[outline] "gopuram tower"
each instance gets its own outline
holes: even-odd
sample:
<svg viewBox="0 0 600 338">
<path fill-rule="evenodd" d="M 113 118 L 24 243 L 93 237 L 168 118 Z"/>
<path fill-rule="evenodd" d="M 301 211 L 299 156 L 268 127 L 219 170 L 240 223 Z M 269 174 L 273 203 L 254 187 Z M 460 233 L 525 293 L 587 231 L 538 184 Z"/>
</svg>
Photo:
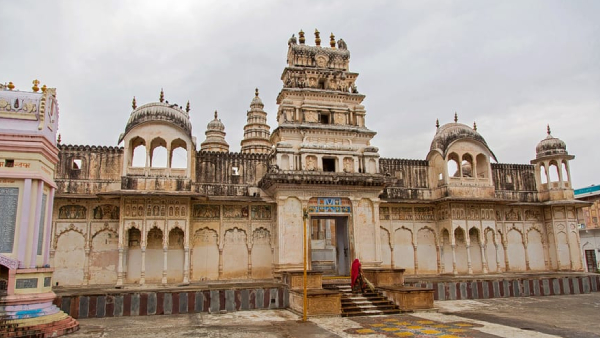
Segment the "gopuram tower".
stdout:
<svg viewBox="0 0 600 338">
<path fill-rule="evenodd" d="M 351 260 L 358 257 L 365 267 L 375 267 L 381 264 L 380 236 L 378 223 L 379 197 L 384 187 L 384 178 L 379 172 L 379 149 L 369 144 L 376 133 L 365 126 L 366 112 L 362 102 L 366 96 L 359 93 L 355 83 L 358 74 L 349 71 L 350 53 L 345 42 L 341 39 L 337 41 L 331 33 L 329 46 L 321 46 L 320 32 L 315 30 L 315 46 L 306 46 L 304 32 L 300 31 L 298 41 L 294 35 L 288 42 L 287 66 L 282 73 L 283 88 L 277 98 L 278 110 L 277 117 L 278 127 L 272 132 L 271 141 L 274 146 L 274 156 L 269 171 L 259 184 L 264 191 L 275 199 L 278 208 L 277 245 L 274 251 L 275 272 L 301 270 L 303 265 L 303 221 L 307 222 L 309 231 L 306 245 L 310 248 L 306 258 L 310 270 L 336 275 L 348 275 Z"/>
</svg>

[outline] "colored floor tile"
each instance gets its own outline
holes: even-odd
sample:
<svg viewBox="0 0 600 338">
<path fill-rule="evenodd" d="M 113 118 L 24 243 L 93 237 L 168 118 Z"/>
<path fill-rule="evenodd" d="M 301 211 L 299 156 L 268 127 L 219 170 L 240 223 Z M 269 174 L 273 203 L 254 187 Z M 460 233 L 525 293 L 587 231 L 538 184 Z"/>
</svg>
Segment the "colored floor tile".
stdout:
<svg viewBox="0 0 600 338">
<path fill-rule="evenodd" d="M 481 332 L 471 329 L 479 325 L 462 322 L 443 323 L 422 319 L 408 315 L 400 315 L 394 318 L 370 317 L 363 317 L 351 318 L 351 320 L 361 325 L 363 328 L 356 328 L 345 330 L 345 333 L 362 335 L 379 334 L 388 337 L 421 337 L 456 338 L 468 338 L 480 336 Z"/>
</svg>

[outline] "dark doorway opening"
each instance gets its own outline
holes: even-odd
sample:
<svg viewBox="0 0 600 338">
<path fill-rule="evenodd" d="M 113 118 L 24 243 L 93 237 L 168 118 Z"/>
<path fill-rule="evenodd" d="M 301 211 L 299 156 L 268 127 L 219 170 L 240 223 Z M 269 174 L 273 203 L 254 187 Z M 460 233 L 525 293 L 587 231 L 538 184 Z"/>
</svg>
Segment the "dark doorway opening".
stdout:
<svg viewBox="0 0 600 338">
<path fill-rule="evenodd" d="M 328 172 L 335 172 L 335 159 L 333 158 L 323 158 L 323 171 Z"/>
</svg>

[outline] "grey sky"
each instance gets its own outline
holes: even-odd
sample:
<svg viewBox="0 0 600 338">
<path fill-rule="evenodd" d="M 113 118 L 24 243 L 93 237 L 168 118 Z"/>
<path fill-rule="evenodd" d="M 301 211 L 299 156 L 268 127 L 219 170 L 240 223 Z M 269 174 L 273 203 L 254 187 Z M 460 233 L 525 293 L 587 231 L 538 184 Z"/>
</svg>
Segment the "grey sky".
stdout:
<svg viewBox="0 0 600 338">
<path fill-rule="evenodd" d="M 436 117 L 442 124 L 451 122 L 456 110 L 460 121 L 472 126 L 473 120 L 501 163 L 527 163 L 535 157 L 535 146 L 546 134 L 546 124 L 550 124 L 553 135 L 566 142 L 569 153 L 576 155 L 571 168 L 575 188 L 600 183 L 597 177 L 600 111 L 600 1 L 515 1 L 277 1 L 259 0 L 239 2 L 221 1 L 0 1 L 0 82 L 13 81 L 19 90 L 30 90 L 33 78 L 57 89 L 60 108 L 60 131 L 64 144 L 115 145 L 130 115 L 132 96 L 136 96 L 138 105 L 157 100 L 162 86 L 167 100 L 183 105 L 190 100 L 194 136 L 202 143 L 206 126 L 216 109 L 225 126 L 231 151 L 239 151 L 248 108 L 257 86 L 274 130 L 277 107 L 274 100 L 282 86 L 280 76 L 286 64 L 287 39 L 302 28 L 307 34 L 307 44 L 314 45 L 314 29 L 318 27 L 325 45 L 331 32 L 346 41 L 351 54 L 350 70 L 360 73 L 357 83 L 360 92 L 366 94 L 367 126 L 378 133 L 372 144 L 379 147 L 383 157 L 424 159 L 434 135 Z"/>
</svg>

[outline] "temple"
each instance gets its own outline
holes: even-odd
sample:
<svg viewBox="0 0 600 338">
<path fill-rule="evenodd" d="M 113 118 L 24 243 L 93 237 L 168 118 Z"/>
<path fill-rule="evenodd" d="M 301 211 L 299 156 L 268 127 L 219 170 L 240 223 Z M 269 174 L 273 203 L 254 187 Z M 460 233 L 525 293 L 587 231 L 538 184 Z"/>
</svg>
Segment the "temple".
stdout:
<svg viewBox="0 0 600 338">
<path fill-rule="evenodd" d="M 271 132 L 258 89 L 249 95 L 250 104 L 240 152 L 230 152 L 225 130 L 217 112 L 207 125 L 204 139 L 199 144 L 192 130 L 190 105 L 168 104 L 162 91 L 158 101 L 138 106 L 134 99 L 129 119 L 115 146 L 59 145 L 49 258 L 54 270 L 54 281 L 60 285 L 107 285 L 111 286 L 189 284 L 206 281 L 276 281 L 303 268 L 303 225 L 308 222 L 307 257 L 309 270 L 328 276 L 348 276 L 351 261 L 358 257 L 366 270 L 404 269 L 405 276 L 472 275 L 517 272 L 583 271 L 577 226 L 577 211 L 582 205 L 574 199 L 569 166 L 574 157 L 567 152 L 565 143 L 551 134 L 550 127 L 538 145 L 529 145 L 536 155 L 529 164 L 501 164 L 476 127 L 460 123 L 456 114 L 447 124 L 432 126 L 432 143 L 424 159 L 381 158 L 372 140 L 376 132 L 368 128 L 367 111 L 356 83 L 359 74 L 350 70 L 350 52 L 344 40 L 330 36 L 329 46 L 322 46 L 318 30 L 314 46 L 306 45 L 304 31 L 288 40 L 287 64 L 281 76 L 283 86 L 277 98 L 276 126 Z"/>
</svg>

